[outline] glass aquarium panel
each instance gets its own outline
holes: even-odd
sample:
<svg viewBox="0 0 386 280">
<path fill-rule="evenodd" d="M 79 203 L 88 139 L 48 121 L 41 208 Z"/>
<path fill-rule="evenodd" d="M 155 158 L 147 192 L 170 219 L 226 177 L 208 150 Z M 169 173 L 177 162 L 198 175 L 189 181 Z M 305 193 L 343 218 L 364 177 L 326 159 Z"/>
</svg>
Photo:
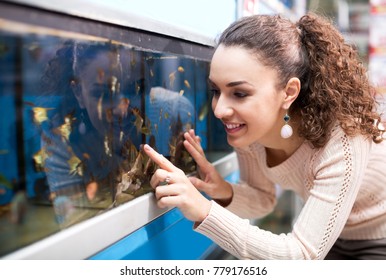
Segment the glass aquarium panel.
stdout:
<svg viewBox="0 0 386 280">
<path fill-rule="evenodd" d="M 2 20 L 0 24 L 0 103 L 2 107 L 0 121 L 0 257 L 43 238 L 123 204 L 151 191 L 149 180 L 156 167 L 141 150 L 142 143 L 148 143 L 188 174 L 195 172 L 196 166 L 190 155 L 184 150 L 182 133 L 193 127 L 201 137 L 203 146 L 209 157 L 211 152 L 230 150 L 226 145 L 226 137 L 216 141 L 207 131 L 216 130 L 219 124 L 214 121 L 210 108 L 210 99 L 207 82 L 209 62 L 186 55 L 145 49 L 107 39 Z"/>
</svg>

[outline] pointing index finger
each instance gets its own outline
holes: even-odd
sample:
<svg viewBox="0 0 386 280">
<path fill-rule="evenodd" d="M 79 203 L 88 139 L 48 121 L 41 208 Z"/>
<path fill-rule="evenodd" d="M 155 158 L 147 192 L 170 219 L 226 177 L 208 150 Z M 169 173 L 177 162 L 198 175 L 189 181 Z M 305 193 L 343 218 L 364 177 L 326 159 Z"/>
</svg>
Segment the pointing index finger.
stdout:
<svg viewBox="0 0 386 280">
<path fill-rule="evenodd" d="M 170 161 L 163 156 L 157 152 L 147 144 L 144 145 L 144 150 L 149 157 L 158 165 L 161 166 L 159 167 L 168 171 L 174 171 L 176 168 Z"/>
</svg>

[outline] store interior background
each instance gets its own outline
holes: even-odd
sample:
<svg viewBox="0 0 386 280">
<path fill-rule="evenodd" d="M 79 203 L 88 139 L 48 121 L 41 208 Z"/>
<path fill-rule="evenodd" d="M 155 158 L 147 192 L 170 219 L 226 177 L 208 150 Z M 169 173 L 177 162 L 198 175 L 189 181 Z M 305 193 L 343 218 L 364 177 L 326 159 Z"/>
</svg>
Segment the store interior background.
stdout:
<svg viewBox="0 0 386 280">
<path fill-rule="evenodd" d="M 214 39 L 233 21 L 243 16 L 262 13 L 280 13 L 294 20 L 309 11 L 315 12 L 329 17 L 345 36 L 347 40 L 357 48 L 363 62 L 369 69 L 370 77 L 384 94 L 386 85 L 385 62 L 386 36 L 381 32 L 386 26 L 386 0 L 380 0 L 217 0 L 207 1 L 203 0 L 189 1 L 168 0 L 160 2 L 156 0 L 138 1 L 131 1 L 115 0 L 120 7 L 124 7 L 133 12 L 152 19 L 170 24 Z M 96 0 L 98 4 L 104 5 L 102 0 Z"/>
</svg>

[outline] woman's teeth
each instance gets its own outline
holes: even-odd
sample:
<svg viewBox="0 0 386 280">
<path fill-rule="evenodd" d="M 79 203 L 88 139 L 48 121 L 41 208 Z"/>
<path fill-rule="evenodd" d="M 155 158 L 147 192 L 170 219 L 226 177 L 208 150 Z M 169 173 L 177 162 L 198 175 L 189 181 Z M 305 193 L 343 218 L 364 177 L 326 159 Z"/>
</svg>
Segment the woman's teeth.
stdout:
<svg viewBox="0 0 386 280">
<path fill-rule="evenodd" d="M 227 124 L 225 125 L 227 129 L 233 129 L 237 128 L 241 126 L 241 124 Z"/>
</svg>

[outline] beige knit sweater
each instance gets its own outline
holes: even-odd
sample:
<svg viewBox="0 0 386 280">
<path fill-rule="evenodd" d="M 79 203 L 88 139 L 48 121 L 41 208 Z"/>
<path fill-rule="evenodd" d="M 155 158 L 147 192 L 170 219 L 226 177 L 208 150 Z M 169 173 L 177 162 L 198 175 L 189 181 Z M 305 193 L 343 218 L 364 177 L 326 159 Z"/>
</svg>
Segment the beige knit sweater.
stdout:
<svg viewBox="0 0 386 280">
<path fill-rule="evenodd" d="M 209 237 L 221 247 L 240 259 L 323 259 L 338 237 L 353 240 L 386 238 L 386 141 L 376 144 L 362 136 L 352 137 L 346 136 L 341 128 L 336 128 L 326 146 L 320 149 L 313 149 L 308 142 L 303 143 L 293 155 L 280 165 L 270 168 L 266 164 L 265 148 L 257 143 L 243 149 L 236 149 L 240 168 L 240 183 L 233 185 L 234 196 L 230 205 L 225 209 L 213 201 L 209 216 L 194 229 Z M 262 217 L 274 209 L 276 202 L 275 183 L 285 190 L 293 190 L 303 199 L 304 205 L 294 225 L 291 233 L 277 235 L 250 224 L 250 218 Z"/>
</svg>

